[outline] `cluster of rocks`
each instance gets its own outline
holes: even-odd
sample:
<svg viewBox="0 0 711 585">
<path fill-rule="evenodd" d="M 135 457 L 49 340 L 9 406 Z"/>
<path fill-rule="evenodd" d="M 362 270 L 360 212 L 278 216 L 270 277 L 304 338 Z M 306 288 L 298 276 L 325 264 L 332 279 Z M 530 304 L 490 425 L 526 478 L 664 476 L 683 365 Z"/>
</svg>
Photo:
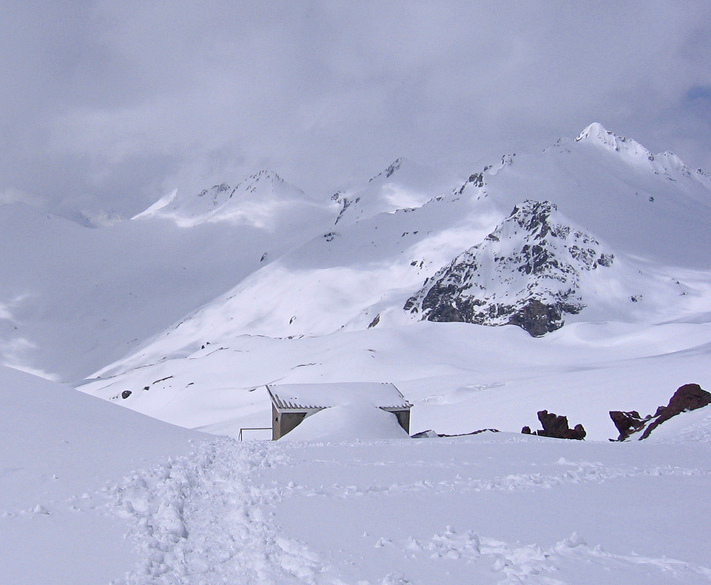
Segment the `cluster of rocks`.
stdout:
<svg viewBox="0 0 711 585">
<path fill-rule="evenodd" d="M 533 432 L 530 427 L 526 426 L 522 429 L 522 434 L 534 434 L 540 436 L 555 438 L 581 440 L 585 438 L 586 432 L 584 428 L 581 424 L 577 424 L 573 429 L 569 428 L 569 424 L 566 416 L 557 415 L 554 413 L 550 413 L 546 410 L 540 410 L 537 414 L 539 420 L 544 429 Z"/>
<path fill-rule="evenodd" d="M 711 404 L 711 393 L 704 390 L 697 384 L 685 384 L 678 388 L 666 406 L 659 406 L 654 414 L 643 417 L 636 411 L 610 411 L 610 416 L 619 433 L 618 441 L 625 441 L 633 435 L 639 435 L 639 441 L 648 438 L 652 431 L 665 421 L 683 412 L 695 410 Z"/>
<path fill-rule="evenodd" d="M 711 393 L 704 390 L 697 384 L 692 383 L 684 385 L 677 389 L 667 405 L 658 407 L 654 415 L 648 415 L 642 418 L 637 411 L 610 411 L 610 416 L 619 433 L 618 441 L 625 441 L 633 435 L 639 435 L 639 440 L 646 439 L 660 424 L 681 413 L 698 409 L 711 404 Z M 529 426 L 524 426 L 521 432 L 524 434 L 563 439 L 583 440 L 586 436 L 586 432 L 582 424 L 577 424 L 571 429 L 567 417 L 545 410 L 541 410 L 536 414 L 543 428 L 534 432 Z M 413 438 L 457 437 L 478 434 L 484 432 L 500 432 L 496 429 L 483 429 L 472 432 L 454 435 L 443 434 L 430 430 L 424 431 L 411 436 Z"/>
</svg>

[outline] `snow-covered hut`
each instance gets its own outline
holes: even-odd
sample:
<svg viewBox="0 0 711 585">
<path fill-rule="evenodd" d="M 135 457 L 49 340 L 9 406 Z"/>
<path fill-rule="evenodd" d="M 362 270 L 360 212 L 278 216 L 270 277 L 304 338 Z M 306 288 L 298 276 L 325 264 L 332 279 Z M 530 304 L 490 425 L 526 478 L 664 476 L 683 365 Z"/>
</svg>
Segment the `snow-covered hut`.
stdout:
<svg viewBox="0 0 711 585">
<path fill-rule="evenodd" d="M 301 384 L 267 385 L 266 387 L 272 402 L 272 440 L 277 440 L 295 428 L 307 417 L 321 410 L 354 402 L 367 402 L 384 411 L 394 413 L 401 427 L 409 434 L 410 411 L 411 405 L 393 383 L 317 383 L 315 384 Z"/>
</svg>

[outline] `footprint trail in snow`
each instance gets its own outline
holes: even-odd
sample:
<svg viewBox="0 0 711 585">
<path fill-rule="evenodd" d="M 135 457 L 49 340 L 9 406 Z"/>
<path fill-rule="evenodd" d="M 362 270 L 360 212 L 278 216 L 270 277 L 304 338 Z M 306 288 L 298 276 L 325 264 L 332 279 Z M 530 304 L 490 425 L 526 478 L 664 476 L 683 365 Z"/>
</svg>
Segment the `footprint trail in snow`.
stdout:
<svg viewBox="0 0 711 585">
<path fill-rule="evenodd" d="M 665 455 L 637 450 L 633 460 L 617 446 L 545 441 L 521 443 L 519 438 L 496 437 L 491 440 L 365 443 L 322 445 L 243 442 L 221 437 L 197 444 L 193 454 L 132 475 L 108 491 L 112 511 L 127 521 L 139 560 L 132 571 L 113 585 L 207 585 L 224 584 L 295 585 L 429 585 L 433 583 L 511 585 L 589 585 L 607 582 L 643 582 L 653 585 L 711 583 L 711 569 L 703 563 L 703 542 L 698 552 L 683 561 L 660 551 L 685 551 L 684 541 L 675 550 L 660 529 L 655 537 L 662 547 L 645 542 L 644 530 L 630 531 L 631 540 L 616 540 L 626 509 L 619 503 L 620 525 L 590 522 L 583 526 L 593 532 L 593 543 L 563 527 L 573 505 L 583 508 L 573 522 L 596 515 L 599 502 L 614 502 L 617 494 L 636 490 L 650 511 L 648 528 L 662 527 L 664 518 L 651 494 L 666 493 L 660 503 L 679 502 L 679 489 L 691 499 L 690 485 L 702 495 L 709 486 L 711 468 L 683 458 L 679 447 Z M 687 519 L 690 543 L 708 517 L 700 507 L 696 524 Z M 553 525 L 541 527 L 538 518 L 556 519 Z"/>
<path fill-rule="evenodd" d="M 318 574 L 327 569 L 308 548 L 279 534 L 261 508 L 269 499 L 268 493 L 250 484 L 251 474 L 256 468 L 272 466 L 273 452 L 259 445 L 219 439 L 199 446 L 193 457 L 173 460 L 163 466 L 131 476 L 110 491 L 114 510 L 131 523 L 131 535 L 142 557 L 138 566 L 117 585 L 169 584 L 212 585 L 218 583 L 238 583 L 281 584 L 316 583 Z"/>
</svg>

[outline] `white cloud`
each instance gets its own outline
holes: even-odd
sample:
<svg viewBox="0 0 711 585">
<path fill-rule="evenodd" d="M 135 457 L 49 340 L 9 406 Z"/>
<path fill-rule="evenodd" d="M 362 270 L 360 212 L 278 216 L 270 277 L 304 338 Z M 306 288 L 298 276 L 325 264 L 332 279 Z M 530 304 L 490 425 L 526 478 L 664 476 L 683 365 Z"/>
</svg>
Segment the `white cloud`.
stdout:
<svg viewBox="0 0 711 585">
<path fill-rule="evenodd" d="M 23 203 L 36 206 L 40 206 L 46 203 L 45 198 L 35 194 L 31 194 L 12 187 L 6 187 L 0 191 L 0 205 L 15 203 Z"/>
</svg>

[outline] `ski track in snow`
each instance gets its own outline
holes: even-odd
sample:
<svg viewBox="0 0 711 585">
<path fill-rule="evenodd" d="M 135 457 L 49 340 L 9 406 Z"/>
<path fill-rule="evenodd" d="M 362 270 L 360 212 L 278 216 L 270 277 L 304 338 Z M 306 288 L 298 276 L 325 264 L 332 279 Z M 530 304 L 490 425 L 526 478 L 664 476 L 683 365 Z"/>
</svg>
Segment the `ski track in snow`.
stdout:
<svg viewBox="0 0 711 585">
<path fill-rule="evenodd" d="M 401 494 L 424 490 L 432 493 L 495 490 L 509 491 L 539 489 L 583 482 L 600 482 L 643 475 L 709 475 L 703 470 L 669 467 L 642 468 L 629 466 L 605 467 L 602 463 L 572 462 L 562 458 L 556 463 L 567 469 L 560 474 L 516 474 L 489 480 L 461 479 L 451 482 L 421 482 L 365 487 L 333 485 L 311 489 L 295 484 L 254 485 L 253 480 L 261 469 L 299 465 L 284 446 L 260 442 L 237 442 L 231 439 L 220 438 L 197 446 L 192 456 L 169 460 L 163 465 L 133 474 L 107 491 L 111 511 L 129 522 L 131 536 L 141 560 L 125 578 L 111 582 L 115 585 L 178 584 L 183 585 L 213 585 L 218 583 L 346 585 L 338 576 L 337 568 L 313 552 L 305 544 L 285 536 L 267 508 L 281 499 L 299 496 L 339 498 L 359 497 L 369 494 Z M 404 559 L 427 559 L 431 563 L 462 562 L 491 576 L 487 584 L 572 585 L 579 571 L 636 578 L 647 574 L 654 582 L 711 583 L 711 569 L 678 560 L 608 553 L 599 546 L 590 546 L 576 532 L 547 549 L 534 544 L 508 543 L 449 527 L 427 539 L 408 538 L 399 543 L 383 537 L 374 542 L 375 549 L 393 550 Z M 360 579 L 353 585 L 374 585 L 419 584 L 417 576 L 393 572 L 374 582 Z M 334 465 L 336 461 L 317 461 Z"/>
</svg>

